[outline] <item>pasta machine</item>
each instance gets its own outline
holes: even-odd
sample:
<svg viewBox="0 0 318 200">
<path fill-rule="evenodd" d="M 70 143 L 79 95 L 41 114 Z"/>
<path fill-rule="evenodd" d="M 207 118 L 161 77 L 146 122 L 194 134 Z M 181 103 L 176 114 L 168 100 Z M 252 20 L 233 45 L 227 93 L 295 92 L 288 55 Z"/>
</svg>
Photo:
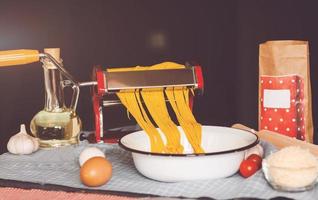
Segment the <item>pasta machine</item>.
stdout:
<svg viewBox="0 0 318 200">
<path fill-rule="evenodd" d="M 165 69 L 129 71 L 123 71 L 109 72 L 99 67 L 94 68 L 93 77 L 94 81 L 91 83 L 95 85 L 93 92 L 93 104 L 95 119 L 95 136 L 96 142 L 103 142 L 104 138 L 103 120 L 103 108 L 116 105 L 121 103 L 118 99 L 114 98 L 113 94 L 121 90 L 130 89 L 158 88 L 177 87 L 188 87 L 193 89 L 199 93 L 202 93 L 204 84 L 201 66 L 197 65 L 193 66 L 186 63 L 186 67 L 181 69 Z M 190 106 L 192 109 L 193 101 L 193 94 L 190 93 Z"/>
</svg>

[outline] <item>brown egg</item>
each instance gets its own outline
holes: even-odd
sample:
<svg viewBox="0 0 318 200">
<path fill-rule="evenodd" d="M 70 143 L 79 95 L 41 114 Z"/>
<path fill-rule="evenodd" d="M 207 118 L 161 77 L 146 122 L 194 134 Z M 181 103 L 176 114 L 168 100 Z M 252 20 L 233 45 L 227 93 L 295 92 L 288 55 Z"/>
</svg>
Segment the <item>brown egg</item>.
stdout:
<svg viewBox="0 0 318 200">
<path fill-rule="evenodd" d="M 87 186 L 93 187 L 100 186 L 104 184 L 109 181 L 112 175 L 112 166 L 110 162 L 109 161 L 102 157 L 93 157 L 86 161 L 82 166 L 80 170 L 80 178 L 83 184 Z"/>
</svg>

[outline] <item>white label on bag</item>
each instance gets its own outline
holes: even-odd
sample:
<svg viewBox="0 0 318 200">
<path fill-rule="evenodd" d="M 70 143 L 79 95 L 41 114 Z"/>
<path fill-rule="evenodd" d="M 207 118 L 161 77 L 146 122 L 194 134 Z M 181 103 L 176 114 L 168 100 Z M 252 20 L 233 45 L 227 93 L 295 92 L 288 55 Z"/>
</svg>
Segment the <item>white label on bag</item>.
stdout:
<svg viewBox="0 0 318 200">
<path fill-rule="evenodd" d="M 263 98 L 264 96 L 263 105 L 264 107 L 273 108 L 290 108 L 290 99 L 291 93 L 290 95 L 290 90 L 274 90 L 264 89 L 264 93 Z"/>
</svg>

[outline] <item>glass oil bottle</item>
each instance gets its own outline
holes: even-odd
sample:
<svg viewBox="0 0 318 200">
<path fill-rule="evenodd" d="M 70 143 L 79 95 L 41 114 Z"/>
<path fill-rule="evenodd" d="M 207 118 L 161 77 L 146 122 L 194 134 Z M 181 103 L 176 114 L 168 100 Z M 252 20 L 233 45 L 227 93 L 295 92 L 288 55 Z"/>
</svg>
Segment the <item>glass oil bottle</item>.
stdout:
<svg viewBox="0 0 318 200">
<path fill-rule="evenodd" d="M 33 118 L 30 126 L 32 134 L 40 140 L 40 148 L 48 148 L 64 146 L 78 143 L 79 134 L 81 130 L 81 121 L 75 111 L 79 93 L 79 89 L 77 85 L 74 85 L 72 78 L 63 67 L 60 57 L 60 49 L 56 48 L 52 49 L 46 49 L 43 51 L 53 57 L 55 59 L 42 59 L 44 74 L 45 98 L 45 102 L 44 109 L 37 113 Z M 71 86 L 73 90 L 73 94 L 71 104 L 68 108 L 65 104 L 64 95 L 64 87 Z M 65 77 L 71 80 L 64 79 Z M 56 61 L 59 63 L 54 63 Z"/>
</svg>

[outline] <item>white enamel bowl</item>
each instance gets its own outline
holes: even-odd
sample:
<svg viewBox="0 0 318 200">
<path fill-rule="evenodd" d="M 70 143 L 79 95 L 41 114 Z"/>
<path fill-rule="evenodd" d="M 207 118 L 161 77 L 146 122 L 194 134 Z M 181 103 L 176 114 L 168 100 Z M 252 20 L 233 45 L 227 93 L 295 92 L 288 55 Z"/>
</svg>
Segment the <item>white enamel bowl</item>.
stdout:
<svg viewBox="0 0 318 200">
<path fill-rule="evenodd" d="M 181 134 L 181 142 L 185 149 L 184 154 L 172 154 L 150 153 L 150 143 L 148 137 L 144 131 L 140 131 L 134 132 L 123 137 L 119 140 L 119 145 L 126 150 L 132 152 L 132 155 L 135 166 L 140 173 L 149 178 L 152 179 L 165 182 L 174 182 L 196 180 L 222 178 L 230 176 L 237 172 L 242 161 L 246 150 L 253 147 L 259 143 L 259 140 L 257 136 L 251 132 L 233 128 L 213 126 L 202 126 L 202 146 L 205 151 L 205 154 L 194 154 L 190 144 L 187 141 L 181 128 L 179 127 Z"/>
</svg>

